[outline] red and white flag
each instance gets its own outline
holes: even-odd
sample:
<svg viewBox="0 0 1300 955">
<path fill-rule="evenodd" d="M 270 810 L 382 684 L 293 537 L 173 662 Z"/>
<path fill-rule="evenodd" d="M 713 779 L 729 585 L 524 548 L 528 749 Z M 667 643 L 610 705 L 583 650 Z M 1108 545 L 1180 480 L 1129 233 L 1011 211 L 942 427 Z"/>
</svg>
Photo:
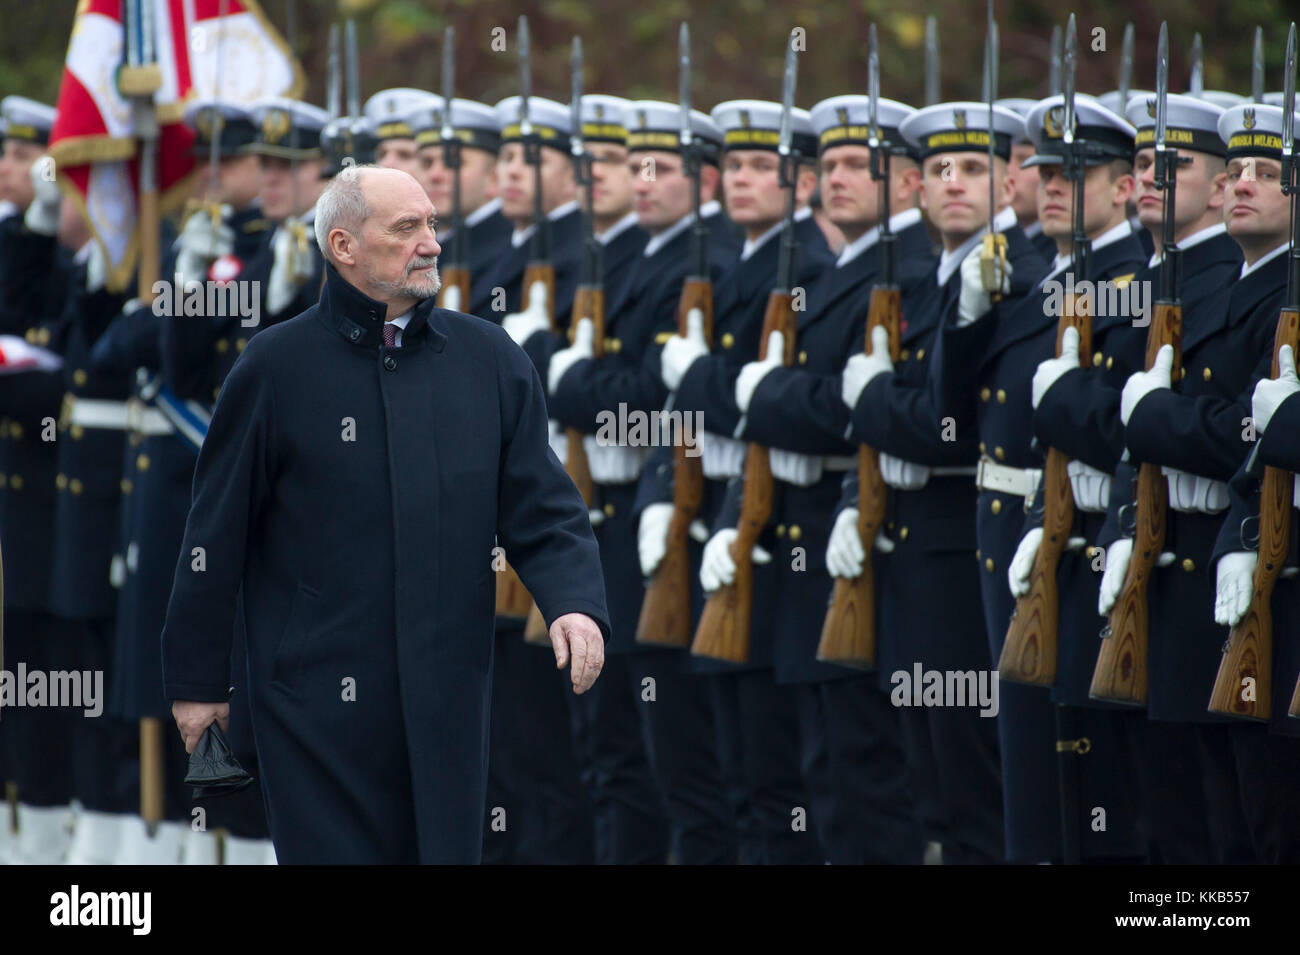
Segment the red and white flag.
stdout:
<svg viewBox="0 0 1300 955">
<path fill-rule="evenodd" d="M 117 70 L 126 58 L 122 0 L 80 0 L 62 76 L 50 149 L 61 186 L 78 204 L 95 240 L 103 247 L 109 264 L 107 286 L 116 292 L 126 288 L 134 270 L 139 247 L 137 231 L 138 148 L 131 101 L 116 87 Z M 224 101 L 247 105 L 264 96 L 299 96 L 303 87 L 302 69 L 255 0 L 140 0 L 152 11 L 156 57 L 163 84 L 153 97 L 159 121 L 157 183 L 162 214 L 178 209 L 190 195 L 193 135 L 181 121 L 184 105 L 192 99 L 219 97 Z"/>
</svg>

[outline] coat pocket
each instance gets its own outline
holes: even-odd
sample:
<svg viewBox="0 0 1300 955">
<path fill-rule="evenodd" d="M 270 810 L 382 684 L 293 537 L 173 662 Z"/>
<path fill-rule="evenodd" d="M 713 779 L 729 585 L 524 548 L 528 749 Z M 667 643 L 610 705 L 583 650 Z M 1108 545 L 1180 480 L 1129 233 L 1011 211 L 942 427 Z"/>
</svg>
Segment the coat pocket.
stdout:
<svg viewBox="0 0 1300 955">
<path fill-rule="evenodd" d="M 292 686 L 300 675 L 306 644 L 319 591 L 304 585 L 299 585 L 292 600 L 288 619 L 278 641 L 273 656 L 271 680 L 286 686 Z"/>
</svg>

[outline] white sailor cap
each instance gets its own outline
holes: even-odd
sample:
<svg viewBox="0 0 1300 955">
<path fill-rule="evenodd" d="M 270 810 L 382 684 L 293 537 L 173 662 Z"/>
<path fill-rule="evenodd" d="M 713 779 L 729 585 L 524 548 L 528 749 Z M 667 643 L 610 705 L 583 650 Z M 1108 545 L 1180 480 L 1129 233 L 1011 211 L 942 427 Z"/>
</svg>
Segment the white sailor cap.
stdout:
<svg viewBox="0 0 1300 955">
<path fill-rule="evenodd" d="M 413 131 L 418 146 L 438 145 L 441 141 L 444 120 L 449 118 L 453 136 L 465 146 L 481 149 L 495 154 L 500 148 L 500 135 L 495 111 L 492 107 L 480 102 L 459 98 L 453 98 L 450 115 L 446 115 L 444 98 L 440 96 L 432 96 L 407 114 L 406 119 Z"/>
<path fill-rule="evenodd" d="M 1203 90 L 1198 98 L 1214 104 L 1225 110 L 1234 106 L 1250 102 L 1248 97 L 1233 92 L 1218 90 Z"/>
<path fill-rule="evenodd" d="M 10 95 L 0 100 L 0 115 L 3 119 L 5 128 L 4 138 L 46 146 L 55 120 L 56 112 L 54 108 L 22 96 Z"/>
<path fill-rule="evenodd" d="M 625 98 L 604 94 L 583 94 L 580 108 L 581 136 L 584 141 L 597 142 L 608 142 L 626 146 L 627 136 L 626 118 L 628 110 L 633 102 Z M 572 112 L 572 102 L 568 105 Z"/>
<path fill-rule="evenodd" d="M 405 117 L 420 105 L 436 98 L 431 92 L 411 88 L 392 88 L 375 93 L 366 101 L 362 114 L 374 124 L 374 133 L 380 142 L 392 139 L 414 139 L 414 132 Z"/>
<path fill-rule="evenodd" d="M 553 100 L 536 96 L 529 96 L 529 119 L 534 134 L 542 144 L 568 153 L 570 149 L 570 113 L 565 105 Z M 494 108 L 500 131 L 502 144 L 523 141 L 522 121 L 522 97 L 515 95 L 498 102 Z"/>
<path fill-rule="evenodd" d="M 711 117 L 723 131 L 723 151 L 734 149 L 759 149 L 778 151 L 782 108 L 782 103 L 754 100 L 733 100 L 717 104 L 710 113 Z M 794 107 L 792 111 L 792 137 L 791 148 L 804 159 L 811 160 L 817 156 L 817 141 L 808 111 Z"/>
<path fill-rule="evenodd" d="M 1133 161 L 1135 129 L 1126 119 L 1103 106 L 1096 98 L 1085 94 L 1075 94 L 1074 136 L 1085 144 L 1085 165 L 1103 164 L 1118 159 Z M 1064 134 L 1065 111 L 1063 95 L 1058 94 L 1039 101 L 1026 119 L 1026 129 L 1037 152 L 1023 163 L 1022 167 L 1044 164 L 1061 164 L 1064 157 Z"/>
<path fill-rule="evenodd" d="M 374 123 L 364 117 L 350 117 L 344 116 L 329 121 L 320 132 L 320 145 L 327 164 L 321 173 L 321 178 L 330 178 L 338 174 L 350 159 L 352 164 L 360 165 L 373 163 L 378 140 L 373 131 Z"/>
<path fill-rule="evenodd" d="M 1168 94 L 1166 102 L 1166 143 L 1174 148 L 1208 153 L 1222 157 L 1226 150 L 1218 131 L 1218 124 L 1224 110 L 1212 102 L 1189 95 Z M 1155 146 L 1156 95 L 1152 93 L 1144 93 L 1130 98 L 1126 111 L 1127 118 L 1136 127 L 1135 150 Z"/>
<path fill-rule="evenodd" d="M 840 145 L 870 145 L 870 97 L 859 94 L 846 94 L 817 102 L 809 112 L 814 132 L 818 138 L 819 152 Z M 912 151 L 904 139 L 899 128 L 904 120 L 918 111 L 914 107 L 889 99 L 879 98 L 877 102 L 877 139 L 887 140 L 892 146 L 911 156 Z"/>
<path fill-rule="evenodd" d="M 1219 135 L 1226 145 L 1226 158 L 1230 160 L 1242 156 L 1253 156 L 1276 159 L 1282 159 L 1282 143 L 1283 111 L 1281 107 L 1252 103 L 1231 107 L 1224 112 L 1218 122 Z M 1294 127 L 1300 130 L 1300 122 Z"/>
<path fill-rule="evenodd" d="M 901 132 L 920 160 L 939 153 L 976 151 L 987 152 L 989 143 L 989 107 L 987 103 L 960 101 L 932 105 L 919 110 L 902 123 Z M 993 108 L 993 142 L 995 154 L 1009 160 L 1011 143 L 1023 135 L 1024 121 L 1015 111 L 995 104 Z"/>
<path fill-rule="evenodd" d="M 1131 120 L 1127 115 L 1128 104 L 1136 97 L 1155 96 L 1154 92 L 1141 89 L 1130 89 L 1127 100 L 1123 100 L 1118 90 L 1108 92 L 1096 97 L 1099 103 L 1119 116 Z"/>
<path fill-rule="evenodd" d="M 1284 99 L 1284 91 L 1278 91 L 1274 92 L 1268 92 L 1263 95 L 1263 104 L 1282 107 Z"/>
<path fill-rule="evenodd" d="M 624 119 L 627 130 L 627 147 L 629 151 L 663 151 L 680 153 L 681 107 L 677 104 L 663 101 L 637 100 L 629 103 Z M 693 144 L 704 162 L 717 165 L 722 145 L 723 131 L 706 113 L 692 108 L 690 115 Z"/>
<path fill-rule="evenodd" d="M 1019 115 L 1023 121 L 1038 100 L 1021 97 L 1009 97 L 995 100 L 995 106 L 1000 106 L 1011 110 Z M 1012 146 L 1029 143 L 1027 132 L 1022 126 L 1019 134 L 1012 134 Z"/>
<path fill-rule="evenodd" d="M 214 137 L 219 138 L 219 156 L 223 158 L 249 153 L 257 136 L 258 130 L 248 109 L 236 103 L 209 98 L 198 98 L 190 101 L 184 108 L 182 121 L 195 132 L 194 155 L 201 158 L 210 156 L 210 147 Z"/>
<path fill-rule="evenodd" d="M 250 110 L 251 117 L 258 130 L 257 138 L 248 150 L 256 154 L 289 159 L 318 158 L 321 154 L 321 133 L 329 119 L 327 111 L 308 103 L 279 97 L 268 97 L 254 103 Z"/>
</svg>

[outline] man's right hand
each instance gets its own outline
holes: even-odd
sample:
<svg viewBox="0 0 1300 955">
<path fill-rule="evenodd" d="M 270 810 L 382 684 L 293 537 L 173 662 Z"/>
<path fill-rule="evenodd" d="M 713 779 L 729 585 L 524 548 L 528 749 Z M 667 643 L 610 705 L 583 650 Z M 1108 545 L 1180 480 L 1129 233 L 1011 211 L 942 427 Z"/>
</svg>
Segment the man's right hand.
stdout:
<svg viewBox="0 0 1300 955">
<path fill-rule="evenodd" d="M 984 287 L 981 262 L 983 248 L 981 243 L 977 243 L 960 265 L 961 285 L 959 296 L 957 326 L 963 326 L 971 324 L 990 312 L 992 308 L 991 296 Z M 1005 296 L 1010 294 L 1010 277 L 1012 270 L 1011 263 L 1007 262 L 1005 270 L 1001 294 Z"/>
<path fill-rule="evenodd" d="M 192 753 L 207 727 L 215 720 L 224 733 L 228 728 L 230 708 L 229 703 L 213 703 L 186 701 L 174 701 L 172 712 L 188 753 Z"/>
</svg>

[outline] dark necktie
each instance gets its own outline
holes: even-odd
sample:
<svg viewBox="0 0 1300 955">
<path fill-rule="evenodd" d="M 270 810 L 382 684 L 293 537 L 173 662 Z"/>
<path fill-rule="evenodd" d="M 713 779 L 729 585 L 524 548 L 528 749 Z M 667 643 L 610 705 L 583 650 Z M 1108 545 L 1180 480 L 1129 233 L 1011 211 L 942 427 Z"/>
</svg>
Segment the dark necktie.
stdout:
<svg viewBox="0 0 1300 955">
<path fill-rule="evenodd" d="M 383 334 L 384 346 L 389 348 L 396 347 L 396 339 L 398 328 L 393 322 L 385 322 L 383 329 Z"/>
</svg>

